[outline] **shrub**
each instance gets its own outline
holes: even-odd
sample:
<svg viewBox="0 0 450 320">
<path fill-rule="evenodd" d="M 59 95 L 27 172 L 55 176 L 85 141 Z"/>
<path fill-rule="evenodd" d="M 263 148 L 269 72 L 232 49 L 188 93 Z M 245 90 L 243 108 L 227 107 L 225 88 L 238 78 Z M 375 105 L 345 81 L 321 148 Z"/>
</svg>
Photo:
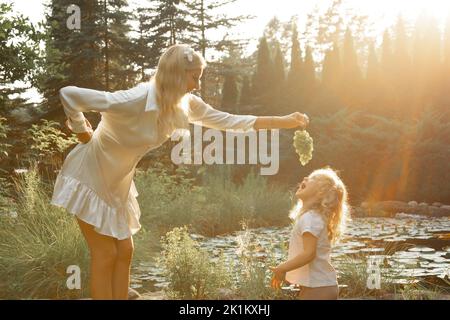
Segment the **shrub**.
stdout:
<svg viewBox="0 0 450 320">
<path fill-rule="evenodd" d="M 162 239 L 163 245 L 162 257 L 160 261 L 165 271 L 165 276 L 170 282 L 168 293 L 170 297 L 180 299 L 198 299 L 217 298 L 219 294 L 219 289 L 230 286 L 231 283 L 229 275 L 222 258 L 213 263 L 207 252 L 201 249 L 196 241 L 190 238 L 186 227 L 176 228 L 166 234 Z"/>
</svg>

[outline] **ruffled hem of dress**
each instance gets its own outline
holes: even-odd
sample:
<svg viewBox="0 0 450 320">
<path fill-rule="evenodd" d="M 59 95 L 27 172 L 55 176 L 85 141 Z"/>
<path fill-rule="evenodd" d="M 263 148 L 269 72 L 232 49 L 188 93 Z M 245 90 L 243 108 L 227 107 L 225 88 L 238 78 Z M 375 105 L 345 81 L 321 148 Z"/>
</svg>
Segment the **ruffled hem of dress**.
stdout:
<svg viewBox="0 0 450 320">
<path fill-rule="evenodd" d="M 74 215 L 81 220 L 95 227 L 95 231 L 103 235 L 113 237 L 119 240 L 128 239 L 138 231 L 141 227 L 139 222 L 140 214 L 140 209 L 136 197 L 138 194 L 133 183 L 131 187 L 127 203 L 123 208 L 117 208 L 110 205 L 98 196 L 96 192 L 78 180 L 72 177 L 60 175 L 56 178 L 51 204 L 64 208 L 70 213 Z"/>
</svg>

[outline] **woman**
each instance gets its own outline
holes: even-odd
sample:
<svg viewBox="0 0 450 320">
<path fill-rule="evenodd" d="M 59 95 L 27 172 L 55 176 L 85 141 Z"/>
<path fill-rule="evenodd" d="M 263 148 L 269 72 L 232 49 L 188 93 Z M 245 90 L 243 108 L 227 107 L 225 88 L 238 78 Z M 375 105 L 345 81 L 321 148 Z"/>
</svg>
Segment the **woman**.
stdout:
<svg viewBox="0 0 450 320">
<path fill-rule="evenodd" d="M 305 127 L 308 123 L 308 117 L 297 112 L 283 117 L 258 117 L 250 115 L 234 115 L 216 110 L 189 92 L 195 89 L 199 89 L 201 76 L 206 64 L 202 56 L 185 45 L 173 45 L 161 56 L 155 77 L 148 83 L 142 83 L 132 89 L 110 93 L 70 86 L 60 89 L 60 97 L 66 114 L 68 127 L 76 134 L 81 143 L 69 153 L 55 182 L 52 204 L 66 208 L 71 213 L 75 215 L 90 250 L 91 262 L 91 294 L 93 299 L 126 299 L 130 280 L 130 269 L 133 252 L 133 242 L 132 237 L 140 228 L 140 210 L 136 199 L 138 195 L 133 180 L 136 165 L 147 152 L 160 146 L 171 136 L 175 129 L 188 127 L 188 123 L 200 123 L 204 126 L 217 129 L 248 130 Z M 100 111 L 102 119 L 94 132 L 89 123 L 84 117 L 83 112 Z"/>
</svg>

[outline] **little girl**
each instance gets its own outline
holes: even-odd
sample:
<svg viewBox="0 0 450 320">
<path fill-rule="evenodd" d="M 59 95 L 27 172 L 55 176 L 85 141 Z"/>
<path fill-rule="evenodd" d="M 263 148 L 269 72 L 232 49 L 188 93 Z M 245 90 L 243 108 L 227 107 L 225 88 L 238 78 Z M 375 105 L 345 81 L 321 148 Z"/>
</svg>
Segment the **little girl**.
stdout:
<svg viewBox="0 0 450 320">
<path fill-rule="evenodd" d="M 338 288 L 336 272 L 331 263 L 330 256 L 332 244 L 336 243 L 342 233 L 348 214 L 347 194 L 346 187 L 335 171 L 329 168 L 316 170 L 300 183 L 296 195 L 298 202 L 289 215 L 294 221 L 289 247 L 288 260 L 275 267 L 270 268 L 274 274 L 270 285 L 275 288 L 280 288 L 281 283 L 285 280 L 300 287 L 299 300 L 336 300 L 338 296 Z"/>
</svg>

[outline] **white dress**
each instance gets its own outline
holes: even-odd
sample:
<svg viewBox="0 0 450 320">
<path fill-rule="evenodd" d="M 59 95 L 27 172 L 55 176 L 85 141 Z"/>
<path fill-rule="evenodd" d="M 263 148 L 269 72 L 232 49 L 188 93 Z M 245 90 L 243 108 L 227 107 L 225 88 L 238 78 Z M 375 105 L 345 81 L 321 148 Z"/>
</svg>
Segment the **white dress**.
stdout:
<svg viewBox="0 0 450 320">
<path fill-rule="evenodd" d="M 156 83 L 152 82 L 142 83 L 131 89 L 110 93 L 71 86 L 60 89 L 60 97 L 66 114 L 74 132 L 88 132 L 83 112 L 101 112 L 101 121 L 93 133 L 92 139 L 86 144 L 78 144 L 67 156 L 55 183 L 51 203 L 65 209 L 87 223 L 93 225 L 98 233 L 116 238 L 120 240 L 127 239 L 140 229 L 140 209 L 136 198 L 138 194 L 133 181 L 136 165 L 147 152 L 160 146 L 168 139 L 167 133 L 158 132 L 157 120 L 159 108 L 156 102 Z M 257 117 L 250 115 L 234 115 L 214 109 L 200 98 L 189 93 L 186 97 L 188 121 L 192 123 L 199 123 L 207 127 L 222 130 L 252 130 Z"/>
</svg>

